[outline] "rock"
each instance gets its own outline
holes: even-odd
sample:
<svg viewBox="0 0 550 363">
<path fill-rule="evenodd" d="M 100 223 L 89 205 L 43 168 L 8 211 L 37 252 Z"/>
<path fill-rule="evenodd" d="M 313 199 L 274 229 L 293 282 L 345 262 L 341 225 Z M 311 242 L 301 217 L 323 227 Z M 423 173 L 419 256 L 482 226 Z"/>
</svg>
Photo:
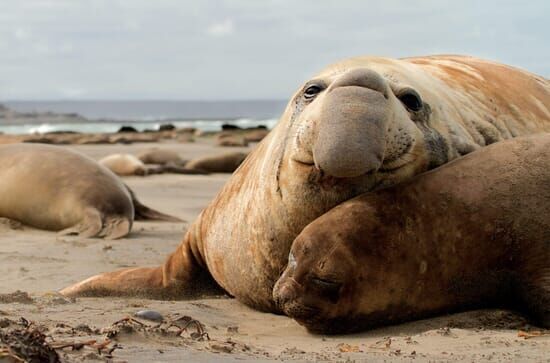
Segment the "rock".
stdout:
<svg viewBox="0 0 550 363">
<path fill-rule="evenodd" d="M 237 126 L 238 125 L 226 124 L 222 124 L 222 129 L 223 131 L 234 130 L 241 130 L 241 127 Z"/>
<path fill-rule="evenodd" d="M 159 127 L 158 131 L 171 131 L 175 129 L 175 126 L 172 124 L 161 124 Z"/>
<path fill-rule="evenodd" d="M 117 132 L 117 133 L 121 133 L 128 132 L 134 133 L 139 132 L 134 127 L 130 126 L 121 126 Z"/>
</svg>

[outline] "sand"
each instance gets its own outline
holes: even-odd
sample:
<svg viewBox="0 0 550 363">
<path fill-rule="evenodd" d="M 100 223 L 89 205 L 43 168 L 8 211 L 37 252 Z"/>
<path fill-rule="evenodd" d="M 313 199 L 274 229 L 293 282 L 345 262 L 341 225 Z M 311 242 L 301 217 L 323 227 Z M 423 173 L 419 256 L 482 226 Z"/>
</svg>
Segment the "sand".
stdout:
<svg viewBox="0 0 550 363">
<path fill-rule="evenodd" d="M 550 362 L 550 335 L 526 339 L 517 335 L 520 330 L 537 331 L 520 315 L 501 310 L 482 310 L 451 315 L 373 330 L 359 334 L 340 336 L 312 335 L 288 317 L 257 312 L 226 296 L 198 300 L 176 301 L 160 301 L 143 299 L 91 298 L 66 299 L 56 294 L 57 290 L 97 273 L 132 266 L 158 265 L 179 243 L 187 227 L 229 178 L 228 174 L 204 175 L 159 175 L 123 178 L 145 204 L 184 219 L 187 223 L 136 222 L 129 237 L 114 241 L 58 236 L 54 233 L 37 230 L 0 221 L 0 323 L 14 328 L 21 316 L 41 327 L 50 341 L 63 342 L 105 341 L 107 334 L 112 337 L 111 348 L 116 342 L 122 349 L 115 349 L 110 355 L 87 346 L 77 351 L 67 348 L 58 350 L 64 361 L 118 361 L 139 362 L 172 361 L 268 361 L 275 360 L 308 361 L 511 361 Z M 136 153 L 152 146 L 166 147 L 177 151 L 186 159 L 206 155 L 212 155 L 229 149 L 214 146 L 208 141 L 184 144 L 169 141 L 155 144 L 68 146 L 98 159 L 111 153 L 122 152 Z M 172 322 L 186 315 L 200 322 L 209 336 L 197 337 L 192 326 L 178 336 L 179 330 L 148 321 L 113 323 L 144 309 L 155 310 Z M 23 294 L 7 295 L 18 290 L 28 292 L 30 299 Z M 246 150 L 251 148 L 231 148 L 231 150 Z"/>
</svg>

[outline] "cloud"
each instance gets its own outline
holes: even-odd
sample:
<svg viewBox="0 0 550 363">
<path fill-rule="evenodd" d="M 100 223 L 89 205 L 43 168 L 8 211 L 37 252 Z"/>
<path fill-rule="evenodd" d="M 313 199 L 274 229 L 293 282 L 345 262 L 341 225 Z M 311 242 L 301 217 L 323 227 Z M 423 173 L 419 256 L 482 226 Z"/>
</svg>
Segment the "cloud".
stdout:
<svg viewBox="0 0 550 363">
<path fill-rule="evenodd" d="M 0 0 L 0 99 L 54 99 L 58 98 L 127 99 L 215 99 L 288 98 L 302 82 L 328 64 L 343 58 L 360 55 L 375 55 L 398 57 L 439 53 L 469 54 L 520 67 L 548 78 L 550 74 L 550 49 L 547 38 L 550 4 L 549 0 L 474 0 L 452 1 L 426 0 L 415 2 L 408 0 L 348 0 L 344 2 L 309 0 L 214 0 L 192 1 L 170 0 L 157 1 L 143 0 Z"/>
<path fill-rule="evenodd" d="M 13 33 L 14 37 L 18 40 L 25 40 L 30 38 L 31 36 L 31 32 L 29 29 L 23 28 L 16 28 Z"/>
<path fill-rule="evenodd" d="M 208 27 L 207 29 L 207 33 L 212 36 L 219 37 L 221 37 L 233 34 L 234 30 L 234 27 L 233 22 L 231 19 L 227 19 L 222 22 L 213 24 Z"/>
</svg>

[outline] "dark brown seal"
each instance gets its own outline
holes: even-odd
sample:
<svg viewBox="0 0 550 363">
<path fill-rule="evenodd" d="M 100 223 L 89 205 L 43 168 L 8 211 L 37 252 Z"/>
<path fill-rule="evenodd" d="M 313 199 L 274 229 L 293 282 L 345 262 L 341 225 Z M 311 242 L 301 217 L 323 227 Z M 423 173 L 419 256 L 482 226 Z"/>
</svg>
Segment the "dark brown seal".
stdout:
<svg viewBox="0 0 550 363">
<path fill-rule="evenodd" d="M 334 333 L 349 332 L 466 309 L 498 306 L 521 310 L 531 316 L 536 324 L 550 328 L 550 133 L 494 144 L 418 177 L 404 185 L 362 195 L 340 205 L 308 225 L 293 243 L 287 268 L 274 288 L 274 298 L 283 311 L 313 332 Z"/>
</svg>

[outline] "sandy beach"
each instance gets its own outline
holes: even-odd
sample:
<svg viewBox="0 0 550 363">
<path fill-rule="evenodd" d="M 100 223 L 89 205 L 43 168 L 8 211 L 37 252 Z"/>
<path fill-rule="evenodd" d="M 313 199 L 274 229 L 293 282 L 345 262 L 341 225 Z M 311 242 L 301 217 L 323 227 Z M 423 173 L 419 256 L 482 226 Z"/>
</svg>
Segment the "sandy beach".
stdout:
<svg viewBox="0 0 550 363">
<path fill-rule="evenodd" d="M 312 335 L 290 318 L 255 311 L 226 296 L 196 300 L 160 301 L 143 299 L 91 298 L 66 299 L 56 293 L 59 289 L 95 274 L 124 267 L 158 265 L 179 243 L 187 227 L 229 178 L 229 174 L 195 175 L 162 174 L 143 177 L 127 177 L 123 180 L 133 189 L 142 202 L 156 209 L 182 218 L 186 223 L 136 222 L 130 236 L 115 241 L 59 236 L 54 233 L 0 223 L 0 327 L 17 327 L 23 318 L 41 327 L 49 341 L 70 343 L 94 340 L 100 343 L 110 336 L 109 347 L 119 346 L 109 354 L 89 346 L 73 351 L 70 347 L 57 350 L 64 361 L 154 362 L 159 361 L 342 361 L 467 361 L 550 362 L 550 334 L 542 330 L 542 336 L 523 338 L 521 330 L 536 335 L 541 329 L 532 326 L 520 315 L 501 310 L 487 310 L 462 313 L 373 330 L 359 334 L 340 336 Z M 193 143 L 179 143 L 173 140 L 154 143 L 67 146 L 97 159 L 110 154 L 124 152 L 135 154 L 141 150 L 155 146 L 176 151 L 185 159 L 220 153 L 229 149 L 217 146 L 210 140 L 201 138 Z M 191 324 L 183 332 L 174 327 L 145 320 L 116 322 L 146 308 L 162 314 L 166 321 L 185 322 L 194 319 L 201 323 L 206 334 L 197 334 L 195 325 Z M 240 151 L 251 150 L 253 146 L 230 148 Z M 17 290 L 28 293 L 30 299 L 24 294 L 9 295 Z"/>
</svg>

